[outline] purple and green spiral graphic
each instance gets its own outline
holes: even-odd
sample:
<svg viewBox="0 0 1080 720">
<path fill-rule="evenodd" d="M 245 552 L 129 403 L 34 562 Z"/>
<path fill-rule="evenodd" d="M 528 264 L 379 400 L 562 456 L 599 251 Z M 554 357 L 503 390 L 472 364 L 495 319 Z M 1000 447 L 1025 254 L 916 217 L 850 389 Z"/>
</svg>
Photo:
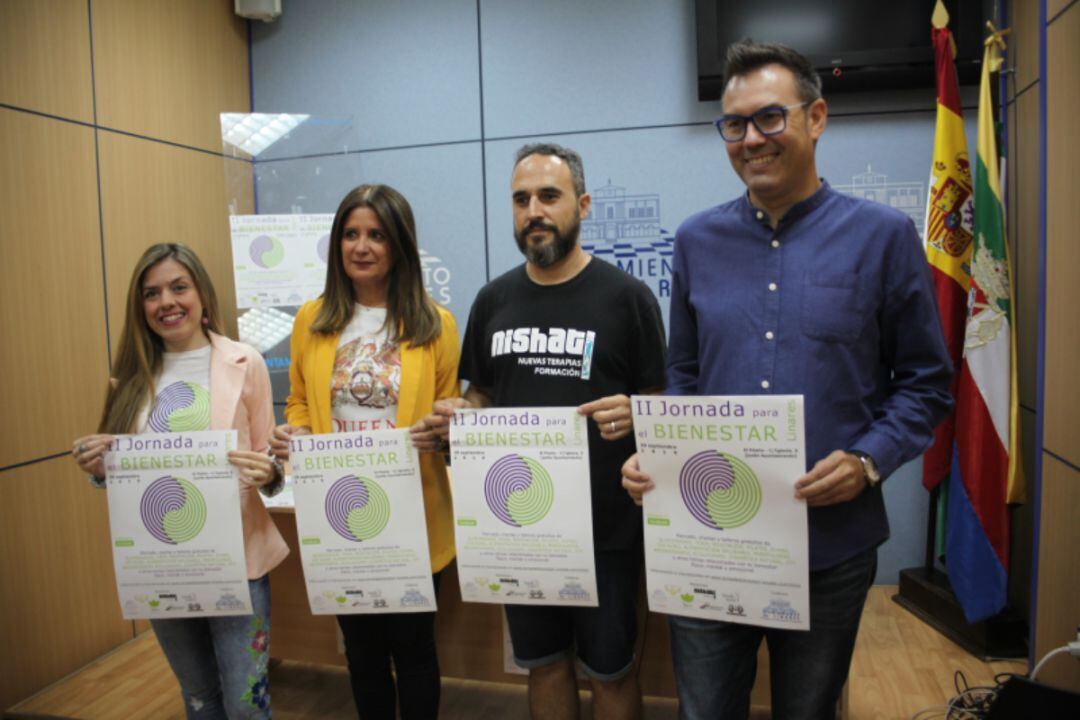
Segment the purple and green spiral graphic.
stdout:
<svg viewBox="0 0 1080 720">
<path fill-rule="evenodd" d="M 390 503 L 386 492 L 373 480 L 352 475 L 341 477 L 332 485 L 326 495 L 325 508 L 327 519 L 331 526 L 341 537 L 354 542 L 359 542 L 372 539 L 384 530 L 388 523 L 390 515 Z"/>
<path fill-rule="evenodd" d="M 184 432 L 206 430 L 210 422 L 210 399 L 208 391 L 200 386 L 186 381 L 179 381 L 169 385 L 158 394 L 148 421 L 149 429 L 154 432 Z"/>
<path fill-rule="evenodd" d="M 488 471 L 484 484 L 485 499 L 493 514 L 501 521 L 511 526 L 520 527 L 533 524 L 543 519 L 551 509 L 554 499 L 554 485 L 547 470 L 536 460 L 515 454 L 509 454 L 496 461 Z"/>
<path fill-rule="evenodd" d="M 744 525 L 754 518 L 761 507 L 762 495 L 760 484 L 751 468 L 743 461 L 729 454 L 707 449 L 694 455 L 683 465 L 679 478 L 679 482 L 682 498 L 688 510 L 699 522 L 713 529 L 735 528 Z"/>
<path fill-rule="evenodd" d="M 252 261 L 261 268 L 272 268 L 279 264 L 284 258 L 284 247 L 280 240 L 268 235 L 262 235 L 255 238 L 249 246 L 249 254 Z"/>
<path fill-rule="evenodd" d="M 140 503 L 140 513 L 143 524 L 151 535 L 161 542 L 174 545 L 189 541 L 197 536 L 204 526 L 207 515 L 207 506 L 202 493 L 190 482 L 181 478 L 170 476 L 164 476 L 152 482 L 143 493 Z"/>
</svg>

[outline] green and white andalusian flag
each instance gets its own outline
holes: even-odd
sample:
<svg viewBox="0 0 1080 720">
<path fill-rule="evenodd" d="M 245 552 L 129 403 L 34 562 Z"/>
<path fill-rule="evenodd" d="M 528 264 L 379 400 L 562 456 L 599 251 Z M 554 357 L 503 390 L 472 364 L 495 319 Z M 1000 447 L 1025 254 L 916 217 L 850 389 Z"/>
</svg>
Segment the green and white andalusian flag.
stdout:
<svg viewBox="0 0 1080 720">
<path fill-rule="evenodd" d="M 983 63 L 978 116 L 977 160 L 974 175 L 974 234 L 963 354 L 958 380 L 954 461 L 949 478 L 945 557 L 949 579 L 969 623 L 997 614 L 1005 605 L 1009 563 L 1009 526 L 1008 503 L 1023 500 L 1023 487 L 1019 464 L 1014 306 L 1000 182 L 994 110 L 989 77 L 1000 69 L 1003 44 L 1000 34 L 991 28 L 991 37 L 987 39 Z"/>
</svg>

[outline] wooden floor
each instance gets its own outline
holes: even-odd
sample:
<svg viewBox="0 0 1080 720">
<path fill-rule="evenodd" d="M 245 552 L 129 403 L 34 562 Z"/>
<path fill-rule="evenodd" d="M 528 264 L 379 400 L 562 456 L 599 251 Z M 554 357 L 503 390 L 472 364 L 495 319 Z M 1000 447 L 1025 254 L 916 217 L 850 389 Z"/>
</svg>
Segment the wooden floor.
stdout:
<svg viewBox="0 0 1080 720">
<path fill-rule="evenodd" d="M 961 670 L 970 686 L 993 684 L 995 673 L 1027 671 L 1024 662 L 981 663 L 890 600 L 896 587 L 880 586 L 871 589 L 859 634 L 850 679 L 849 720 L 906 719 L 921 710 L 946 704 L 954 694 L 954 672 Z M 147 632 L 91 665 L 11 709 L 5 718 L 80 718 L 86 720 L 183 720 L 184 715 L 178 687 L 151 632 Z M 285 661 L 273 667 L 271 675 L 274 717 L 280 720 L 355 718 L 344 669 Z M 445 720 L 464 720 L 485 717 L 514 720 L 527 718 L 525 691 L 522 687 L 444 678 L 441 717 Z M 674 700 L 649 697 L 645 714 L 647 720 L 674 720 L 678 713 Z"/>
</svg>

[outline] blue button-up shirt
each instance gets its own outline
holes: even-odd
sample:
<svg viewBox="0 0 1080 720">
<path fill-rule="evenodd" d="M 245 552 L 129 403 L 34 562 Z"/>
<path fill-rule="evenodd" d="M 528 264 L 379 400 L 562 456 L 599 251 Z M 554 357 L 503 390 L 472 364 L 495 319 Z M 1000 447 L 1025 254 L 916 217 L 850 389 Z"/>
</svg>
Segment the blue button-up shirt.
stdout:
<svg viewBox="0 0 1080 720">
<path fill-rule="evenodd" d="M 825 182 L 810 198 L 792 207 L 773 230 L 766 214 L 752 206 L 746 196 L 691 216 L 678 229 L 674 249 L 667 393 L 674 395 L 804 394 L 807 469 L 834 450 L 857 450 L 871 455 L 884 478 L 929 447 L 935 427 L 952 406 L 949 388 L 952 369 L 940 327 L 929 270 L 913 222 L 894 208 L 834 192 Z M 889 532 L 880 486 L 867 489 L 850 502 L 808 509 L 811 570 L 829 568 L 886 540 Z"/>
</svg>

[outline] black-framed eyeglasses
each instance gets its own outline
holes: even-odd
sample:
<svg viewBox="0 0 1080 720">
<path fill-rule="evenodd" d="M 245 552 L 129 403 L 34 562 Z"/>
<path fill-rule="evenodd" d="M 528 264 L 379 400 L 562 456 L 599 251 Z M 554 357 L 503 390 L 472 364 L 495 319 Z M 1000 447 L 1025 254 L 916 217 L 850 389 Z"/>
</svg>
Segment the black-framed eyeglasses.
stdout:
<svg viewBox="0 0 1080 720">
<path fill-rule="evenodd" d="M 808 105 L 810 101 L 785 106 L 777 105 L 767 106 L 758 110 L 751 115 L 725 114 L 713 122 L 715 126 L 724 140 L 729 143 L 742 141 L 746 134 L 748 123 L 752 123 L 761 135 L 766 136 L 776 135 L 783 132 L 786 128 L 788 111 Z"/>
</svg>

